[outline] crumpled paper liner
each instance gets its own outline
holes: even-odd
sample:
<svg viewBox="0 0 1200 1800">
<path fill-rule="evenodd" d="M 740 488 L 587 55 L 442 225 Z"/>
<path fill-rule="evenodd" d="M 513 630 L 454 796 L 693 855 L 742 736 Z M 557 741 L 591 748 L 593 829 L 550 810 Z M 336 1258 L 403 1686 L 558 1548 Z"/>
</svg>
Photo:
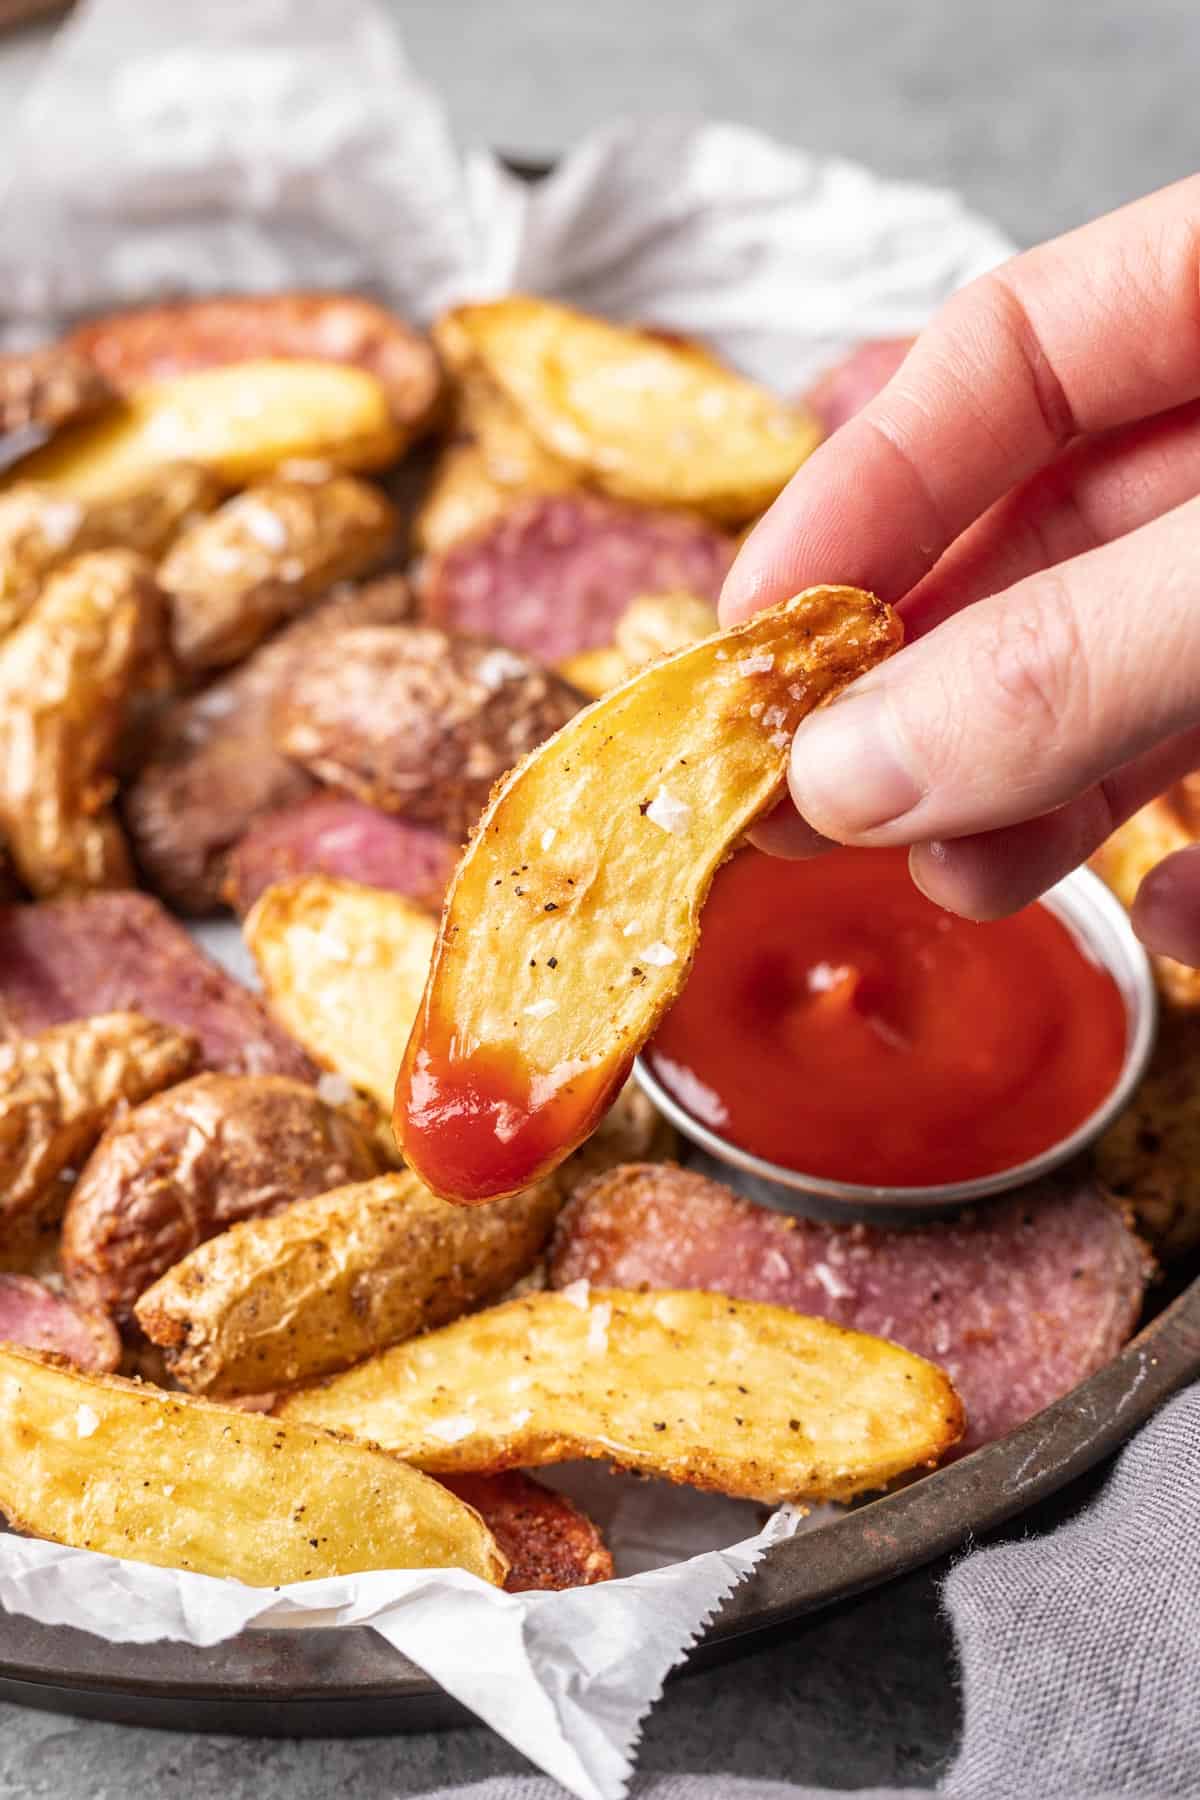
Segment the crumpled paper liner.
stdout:
<svg viewBox="0 0 1200 1800">
<path fill-rule="evenodd" d="M 78 314 L 178 293 L 341 285 L 369 289 L 421 321 L 453 301 L 522 288 L 709 338 L 734 361 L 788 394 L 857 339 L 915 331 L 948 293 L 1008 254 L 1006 239 L 948 193 L 881 179 L 853 165 L 779 145 L 745 125 L 617 121 L 567 153 L 553 177 L 531 187 L 485 151 L 460 156 L 437 98 L 419 79 L 371 0 L 207 0 L 201 7 L 147 6 L 140 0 L 90 0 L 64 29 L 0 154 L 0 343 L 30 343 Z M 607 1526 L 622 1579 L 569 1593 L 505 1596 L 459 1571 L 374 1573 L 266 1591 L 11 1537 L 0 1539 L 0 1605 L 123 1642 L 167 1637 L 211 1645 L 249 1626 L 370 1625 L 577 1796 L 609 1800 L 623 1792 L 640 1719 L 708 1619 L 769 1546 L 797 1529 L 798 1516 L 786 1508 L 757 1531 L 761 1508 L 596 1474 L 553 1470 L 549 1478 L 575 1495 Z M 197 934 L 246 979 L 249 963 L 233 925 Z"/>
</svg>

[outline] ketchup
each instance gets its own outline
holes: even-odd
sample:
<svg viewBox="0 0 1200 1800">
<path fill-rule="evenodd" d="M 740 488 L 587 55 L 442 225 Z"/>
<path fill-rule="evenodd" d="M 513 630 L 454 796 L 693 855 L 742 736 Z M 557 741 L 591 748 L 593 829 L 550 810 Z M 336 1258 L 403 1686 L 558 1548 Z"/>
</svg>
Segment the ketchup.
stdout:
<svg viewBox="0 0 1200 1800">
<path fill-rule="evenodd" d="M 787 862 L 746 849 L 718 873 L 704 911 L 700 946 L 686 985 L 645 1054 L 660 1083 L 696 1118 L 750 1153 L 804 1173 L 852 1183 L 920 1188 L 981 1176 L 1016 1166 L 1061 1140 L 1100 1106 L 1118 1078 L 1126 1046 L 1126 1014 L 1116 982 L 1063 922 L 1038 903 L 999 923 L 975 924 L 941 911 L 910 882 L 905 850 L 835 850 L 808 862 Z"/>
</svg>

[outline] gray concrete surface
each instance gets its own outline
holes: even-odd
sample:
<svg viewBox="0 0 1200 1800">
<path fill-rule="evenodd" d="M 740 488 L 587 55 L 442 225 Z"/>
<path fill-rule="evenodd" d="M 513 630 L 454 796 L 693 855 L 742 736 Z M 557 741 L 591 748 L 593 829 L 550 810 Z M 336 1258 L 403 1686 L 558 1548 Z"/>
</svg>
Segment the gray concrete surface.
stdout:
<svg viewBox="0 0 1200 1800">
<path fill-rule="evenodd" d="M 418 65 L 445 89 L 460 136 L 528 154 L 548 153 L 612 114 L 690 110 L 752 121 L 797 142 L 858 157 L 894 174 L 956 186 L 1021 241 L 1031 242 L 1193 170 L 1200 150 L 1193 89 L 1200 56 L 1200 9 L 1187 0 L 881 0 L 604 0 L 390 0 Z M 645 1772 L 710 1769 L 853 1788 L 890 1782 L 929 1783 L 952 1749 L 956 1723 L 952 1662 L 931 1576 L 920 1574 L 729 1667 L 674 1685 L 648 1726 L 642 1755 Z M 521 1759 L 483 1730 L 395 1739 L 294 1743 L 156 1734 L 0 1707 L 0 1795 L 96 1800 L 165 1794 L 203 1800 L 321 1800 L 337 1792 L 400 1797 L 521 1767 Z M 44 50 L 44 32 L 0 44 L 0 117 L 16 102 Z"/>
</svg>

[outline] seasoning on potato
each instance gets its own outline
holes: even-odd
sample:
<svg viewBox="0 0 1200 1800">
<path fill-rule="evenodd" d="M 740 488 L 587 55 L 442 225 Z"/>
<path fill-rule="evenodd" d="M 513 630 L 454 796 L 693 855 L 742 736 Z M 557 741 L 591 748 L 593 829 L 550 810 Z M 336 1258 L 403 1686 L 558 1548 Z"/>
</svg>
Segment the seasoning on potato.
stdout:
<svg viewBox="0 0 1200 1800">
<path fill-rule="evenodd" d="M 529 657 L 487 640 L 456 636 L 431 625 L 361 627 L 342 638 L 338 658 L 304 664 L 275 704 L 275 746 L 325 784 L 348 791 L 364 802 L 419 822 L 433 824 L 461 841 L 474 825 L 495 781 L 574 714 L 581 700 L 568 684 Z"/>
<path fill-rule="evenodd" d="M 858 589 L 815 588 L 657 663 L 581 713 L 499 785 L 450 884 L 428 981 L 397 1084 L 394 1129 L 406 1161 L 441 1196 L 468 1204 L 518 1190 L 561 1162 L 592 1130 L 629 1073 L 633 1059 L 682 985 L 697 940 L 701 907 L 717 866 L 782 789 L 792 734 L 803 715 L 889 654 L 900 642 L 901 626 L 889 608 Z"/>
<path fill-rule="evenodd" d="M 771 502 L 824 436 L 819 421 L 805 406 L 788 404 L 726 366 L 707 348 L 676 337 L 614 324 L 545 299 L 519 295 L 457 308 L 445 322 L 490 381 L 503 392 L 542 446 L 608 493 L 644 504 L 692 507 L 722 522 L 739 524 Z"/>
<path fill-rule="evenodd" d="M 402 896 L 329 876 L 313 876 L 269 887 L 242 923 L 245 940 L 255 960 L 270 1007 L 290 1034 L 325 1068 L 343 1077 L 389 1115 L 398 1067 L 424 984 L 435 939 L 435 924 L 426 909 Z"/>
<path fill-rule="evenodd" d="M 190 671 L 212 670 L 243 658 L 279 623 L 295 616 L 335 582 L 362 575 L 380 564 L 395 544 L 398 528 L 397 512 L 379 489 L 350 474 L 317 481 L 274 477 L 239 494 L 182 534 L 159 568 L 159 581 L 168 597 L 171 644 L 180 665 Z"/>
<path fill-rule="evenodd" d="M 210 472 L 192 464 L 170 464 L 134 493 L 86 504 L 31 482 L 0 491 L 0 639 L 28 612 L 47 576 L 74 556 L 86 551 L 117 547 L 134 550 L 154 560 L 182 527 L 212 509 L 223 494 L 223 487 Z"/>
<path fill-rule="evenodd" d="M 118 745 L 140 678 L 148 672 L 162 645 L 162 601 L 149 564 L 133 552 L 113 549 L 81 556 L 50 577 L 27 616 L 0 644 L 0 827 L 22 882 L 38 898 L 133 884 L 133 872 L 123 833 L 112 808 Z"/>
<path fill-rule="evenodd" d="M 365 1133 L 308 1085 L 279 1076 L 243 1076 L 208 1073 L 190 1079 L 125 1113 L 107 1128 L 81 1172 L 65 1211 L 61 1248 L 62 1271 L 68 1291 L 80 1301 L 128 1325 L 135 1301 L 158 1277 L 196 1247 L 238 1221 L 273 1213 L 300 1199 L 375 1174 L 379 1161 Z"/>
<path fill-rule="evenodd" d="M 446 1478 L 446 1485 L 481 1515 L 511 1565 L 504 1585 L 507 1592 L 562 1590 L 613 1578 L 613 1558 L 595 1524 L 563 1495 L 515 1470 L 495 1475 L 468 1475 Z"/>
<path fill-rule="evenodd" d="M 165 463 L 198 462 L 235 487 L 270 477 L 282 464 L 296 460 L 325 462 L 334 470 L 382 469 L 395 460 L 404 442 L 391 417 L 384 390 L 375 377 L 355 367 L 317 361 L 263 360 L 198 370 L 136 388 L 123 403 L 96 420 L 69 427 L 48 444 L 12 465 L 1 484 L 32 479 L 78 499 L 89 500 L 126 492 L 155 477 Z"/>
<path fill-rule="evenodd" d="M 581 1288 L 513 1300 L 391 1349 L 319 1387 L 298 1391 L 278 1405 L 284 1420 L 304 1419 L 375 1442 L 433 1473 L 487 1472 L 585 1457 L 609 1459 L 622 1467 L 765 1503 L 849 1498 L 939 1458 L 963 1433 L 963 1409 L 946 1375 L 933 1365 L 882 1340 L 770 1306 L 696 1292 L 631 1293 Z"/>
<path fill-rule="evenodd" d="M 114 1376 L 82 1374 L 23 1350 L 0 1346 L 0 1508 L 12 1527 L 29 1535 L 133 1561 L 192 1571 L 263 1587 L 371 1569 L 458 1567 L 499 1586 L 508 1565 L 478 1514 L 442 1486 L 374 1447 L 344 1442 L 321 1430 L 215 1406 Z"/>
<path fill-rule="evenodd" d="M 119 1108 L 134 1105 L 187 1076 L 199 1060 L 199 1047 L 194 1037 L 129 1012 L 106 1014 L 58 1026 L 0 1047 L 0 1218 L 4 1223 L 3 1259 L 21 1222 L 37 1224 L 60 1213 L 68 1192 L 58 1179 L 70 1168 L 78 1168 Z"/>
<path fill-rule="evenodd" d="M 409 1336 L 447 1322 L 504 1292 L 533 1265 L 548 1240 L 563 1198 L 555 1182 L 548 1181 L 486 1209 L 455 1209 L 431 1194 L 406 1170 L 302 1200 L 277 1213 L 238 1224 L 204 1244 L 161 1277 L 137 1302 L 136 1317 L 149 1339 L 164 1348 L 172 1376 L 193 1392 L 222 1395 L 251 1393 L 294 1385 L 343 1368 Z"/>
</svg>

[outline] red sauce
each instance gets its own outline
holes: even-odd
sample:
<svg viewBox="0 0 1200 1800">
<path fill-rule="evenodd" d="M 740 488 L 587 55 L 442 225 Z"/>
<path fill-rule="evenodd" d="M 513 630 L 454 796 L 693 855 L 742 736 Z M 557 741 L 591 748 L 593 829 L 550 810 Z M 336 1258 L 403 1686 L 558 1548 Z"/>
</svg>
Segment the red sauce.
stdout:
<svg viewBox="0 0 1200 1800">
<path fill-rule="evenodd" d="M 925 1187 L 1010 1169 L 1058 1142 L 1095 1110 L 1116 1083 L 1126 1045 L 1126 1014 L 1116 983 L 1063 923 L 1039 903 L 999 923 L 973 924 L 941 911 L 911 884 L 904 850 L 838 850 L 806 862 L 784 862 L 750 850 L 720 870 L 705 908 L 700 946 L 685 988 L 646 1052 L 656 1076 L 691 1114 L 749 1152 L 807 1174 L 866 1185 Z"/>
<path fill-rule="evenodd" d="M 422 1031 L 414 1030 L 397 1083 L 392 1127 L 407 1162 L 432 1191 L 460 1204 L 476 1204 L 520 1190 L 559 1162 L 564 1152 L 589 1135 L 629 1073 L 627 1066 L 612 1070 L 560 1070 L 539 1078 L 523 1064 L 514 1051 L 481 1047 L 465 1055 L 456 1047 L 452 1032 L 427 1021 Z"/>
</svg>

